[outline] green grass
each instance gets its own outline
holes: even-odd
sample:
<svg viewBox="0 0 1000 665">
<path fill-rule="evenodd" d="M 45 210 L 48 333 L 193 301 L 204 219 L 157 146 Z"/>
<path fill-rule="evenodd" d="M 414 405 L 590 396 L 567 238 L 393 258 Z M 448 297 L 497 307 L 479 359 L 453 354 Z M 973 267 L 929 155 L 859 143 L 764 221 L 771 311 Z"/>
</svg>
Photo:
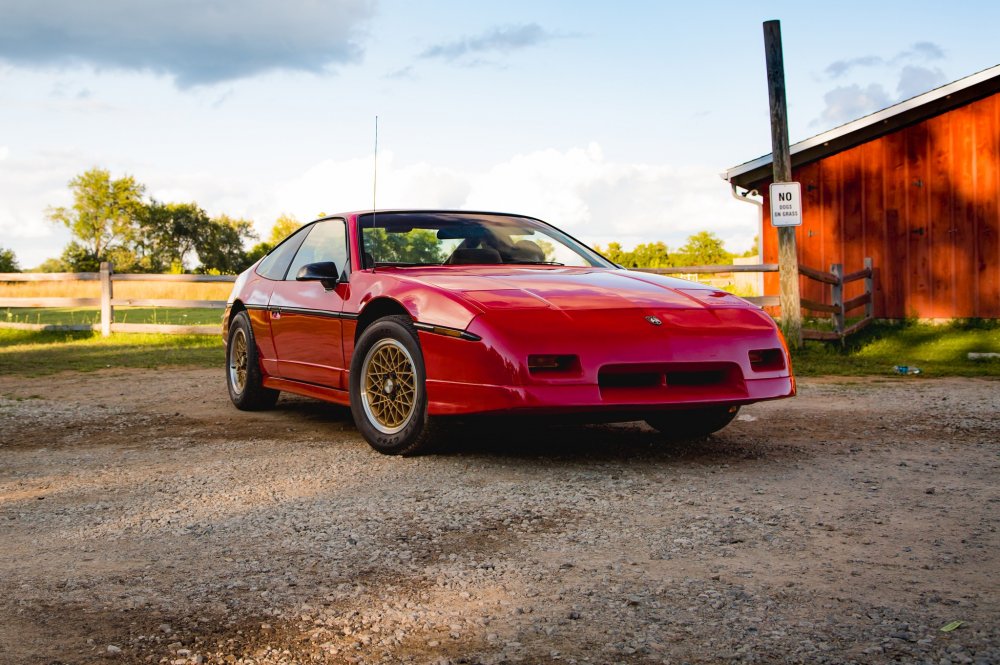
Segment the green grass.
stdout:
<svg viewBox="0 0 1000 665">
<path fill-rule="evenodd" d="M 919 368 L 922 376 L 983 376 L 1000 377 L 1000 360 L 968 360 L 968 352 L 1000 352 L 1000 323 L 994 322 L 972 321 L 939 325 L 921 324 L 910 322 L 902 324 L 875 324 L 850 337 L 842 348 L 839 343 L 806 341 L 802 349 L 793 354 L 793 367 L 797 376 L 840 375 L 854 376 L 863 375 L 885 376 L 894 375 L 893 367 L 899 365 Z"/>
<path fill-rule="evenodd" d="M 843 376 L 894 376 L 893 365 L 919 366 L 922 376 L 977 376 L 1000 377 L 1000 360 L 970 361 L 967 352 L 1000 352 L 1000 322 L 960 322 L 949 325 L 931 325 L 908 323 L 900 325 L 876 324 L 851 337 L 844 346 L 828 342 L 806 342 L 803 349 L 793 354 L 793 367 L 798 376 L 838 375 Z M 90 371 L 107 368 L 181 366 L 223 367 L 224 350 L 220 337 L 212 335 L 114 334 L 105 339 L 95 332 L 61 332 L 0 329 L 0 374 L 31 376 L 50 374 L 65 370 Z M 218 316 L 217 310 L 206 310 Z"/>
<path fill-rule="evenodd" d="M 167 366 L 196 366 L 221 368 L 224 364 L 224 348 L 220 337 L 213 335 L 185 335 L 118 333 L 105 338 L 91 331 L 75 332 L 27 331 L 0 328 L 0 375 L 39 376 L 65 371 L 91 371 L 107 368 L 149 368 Z"/>
<path fill-rule="evenodd" d="M 116 307 L 114 311 L 114 322 L 171 325 L 219 325 L 223 314 L 223 309 L 199 308 Z M 100 313 L 98 309 L 86 308 L 0 308 L 0 322 L 71 325 L 80 324 L 100 324 Z"/>
</svg>

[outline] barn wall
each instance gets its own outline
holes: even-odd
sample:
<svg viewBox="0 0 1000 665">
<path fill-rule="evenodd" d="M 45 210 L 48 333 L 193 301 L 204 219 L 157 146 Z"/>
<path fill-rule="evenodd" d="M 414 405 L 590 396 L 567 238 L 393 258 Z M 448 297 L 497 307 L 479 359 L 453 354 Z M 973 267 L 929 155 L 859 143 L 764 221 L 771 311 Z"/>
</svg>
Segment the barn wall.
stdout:
<svg viewBox="0 0 1000 665">
<path fill-rule="evenodd" d="M 880 318 L 1000 318 L 1000 95 L 994 95 L 792 170 L 794 179 L 801 183 L 803 195 L 803 223 L 797 233 L 800 264 L 828 271 L 831 263 L 842 263 L 847 272 L 861 268 L 864 256 L 872 256 L 876 272 L 875 315 Z M 777 231 L 764 221 L 763 262 L 777 262 Z M 802 278 L 802 297 L 829 301 L 828 291 L 818 283 Z M 765 293 L 778 294 L 777 274 L 765 275 Z M 767 188 L 769 180 L 754 185 L 765 195 L 765 220 L 770 216 Z M 861 282 L 850 286 L 846 298 L 859 294 Z"/>
</svg>

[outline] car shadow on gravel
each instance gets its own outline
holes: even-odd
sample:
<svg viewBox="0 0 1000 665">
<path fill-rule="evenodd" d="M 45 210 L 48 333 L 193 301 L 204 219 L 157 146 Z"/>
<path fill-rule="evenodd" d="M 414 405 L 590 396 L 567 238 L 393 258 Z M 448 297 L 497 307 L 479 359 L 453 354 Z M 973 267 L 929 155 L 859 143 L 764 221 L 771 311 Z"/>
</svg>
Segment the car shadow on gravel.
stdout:
<svg viewBox="0 0 1000 665">
<path fill-rule="evenodd" d="M 724 431 L 698 439 L 673 441 L 640 422 L 591 425 L 569 424 L 552 425 L 537 421 L 516 419 L 501 421 L 487 419 L 452 424 L 426 453 L 430 455 L 447 456 L 468 456 L 528 460 L 543 458 L 600 462 L 629 460 L 662 461 L 692 461 L 729 463 L 735 460 L 753 460 L 778 456 L 788 457 L 789 451 L 786 446 L 775 447 L 771 442 Z"/>
<path fill-rule="evenodd" d="M 302 397 L 284 392 L 277 404 L 270 413 L 288 417 L 300 423 L 307 423 L 320 425 L 341 424 L 354 429 L 354 421 L 349 407 L 306 397 Z"/>
</svg>

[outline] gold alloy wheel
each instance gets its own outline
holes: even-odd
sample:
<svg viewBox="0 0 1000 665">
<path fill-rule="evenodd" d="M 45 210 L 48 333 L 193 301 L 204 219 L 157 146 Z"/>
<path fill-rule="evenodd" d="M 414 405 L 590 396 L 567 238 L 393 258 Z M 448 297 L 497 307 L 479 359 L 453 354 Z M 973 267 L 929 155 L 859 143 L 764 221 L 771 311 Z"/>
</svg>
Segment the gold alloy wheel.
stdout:
<svg viewBox="0 0 1000 665">
<path fill-rule="evenodd" d="M 416 375 L 414 361 L 408 350 L 396 339 L 387 338 L 379 341 L 367 353 L 362 368 L 362 381 L 361 400 L 364 411 L 371 425 L 384 434 L 396 434 L 410 422 L 416 407 Z"/>
<path fill-rule="evenodd" d="M 229 359 L 229 377 L 232 388 L 236 394 L 242 394 L 246 386 L 248 357 L 247 337 L 245 331 L 241 328 L 237 328 L 234 332 L 231 341 L 231 345 Z"/>
</svg>

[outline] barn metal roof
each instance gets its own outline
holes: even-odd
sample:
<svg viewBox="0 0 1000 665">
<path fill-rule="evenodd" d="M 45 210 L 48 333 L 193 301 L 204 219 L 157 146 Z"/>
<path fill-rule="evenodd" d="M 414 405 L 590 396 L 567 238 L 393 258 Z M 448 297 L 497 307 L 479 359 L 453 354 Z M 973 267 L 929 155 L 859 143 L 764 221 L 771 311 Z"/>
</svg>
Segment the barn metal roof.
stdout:
<svg viewBox="0 0 1000 665">
<path fill-rule="evenodd" d="M 809 163 L 873 139 L 903 127 L 967 104 L 1000 91 L 1000 64 L 940 87 L 791 145 L 790 150 L 793 167 Z M 772 176 L 772 153 L 728 169 L 720 174 L 723 179 L 745 188 Z"/>
</svg>

